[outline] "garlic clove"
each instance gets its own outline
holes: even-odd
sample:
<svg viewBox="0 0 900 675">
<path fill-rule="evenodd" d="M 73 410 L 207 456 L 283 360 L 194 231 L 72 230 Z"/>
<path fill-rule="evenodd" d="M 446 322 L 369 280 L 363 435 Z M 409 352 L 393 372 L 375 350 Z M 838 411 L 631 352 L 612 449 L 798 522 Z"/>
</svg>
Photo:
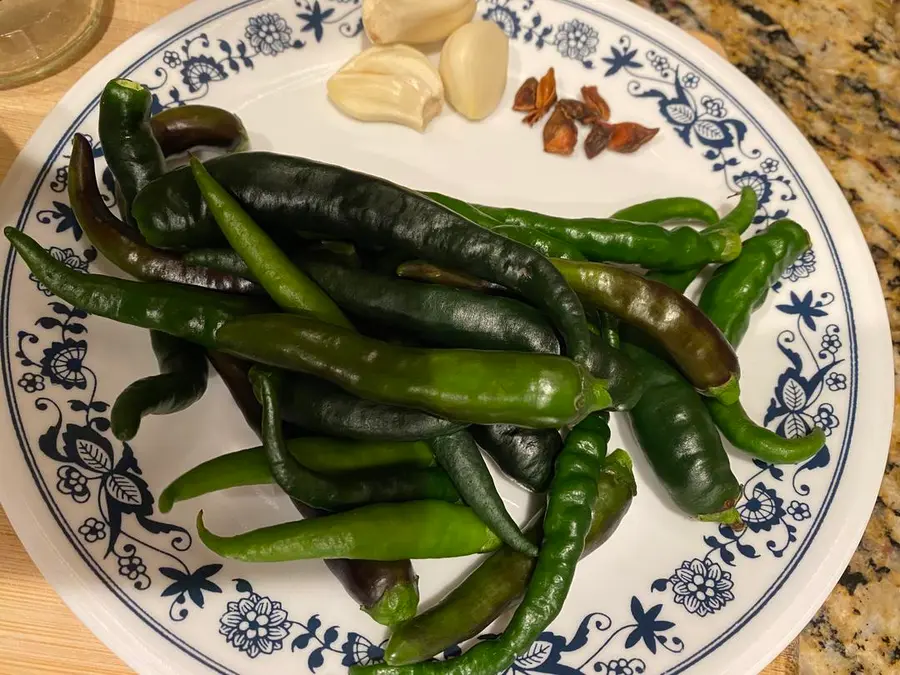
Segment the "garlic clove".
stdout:
<svg viewBox="0 0 900 675">
<path fill-rule="evenodd" d="M 420 131 L 424 130 L 429 122 L 440 113 L 443 105 L 443 87 L 440 76 L 434 67 L 422 53 L 406 45 L 373 46 L 352 59 L 327 81 L 328 96 L 335 106 L 350 117 L 363 121 L 398 123 Z"/>
<path fill-rule="evenodd" d="M 471 120 L 482 120 L 497 108 L 506 87 L 509 53 L 509 40 L 505 33 L 494 22 L 480 21 L 462 26 L 452 33 L 443 46 L 440 58 L 439 72 L 443 81 L 447 102 L 461 114 Z"/>
<path fill-rule="evenodd" d="M 440 40 L 448 36 L 457 28 L 471 20 L 474 15 L 476 7 L 476 0 L 362 0 L 362 21 L 367 36 L 374 44 L 388 44 L 398 42 L 421 44 Z"/>
</svg>

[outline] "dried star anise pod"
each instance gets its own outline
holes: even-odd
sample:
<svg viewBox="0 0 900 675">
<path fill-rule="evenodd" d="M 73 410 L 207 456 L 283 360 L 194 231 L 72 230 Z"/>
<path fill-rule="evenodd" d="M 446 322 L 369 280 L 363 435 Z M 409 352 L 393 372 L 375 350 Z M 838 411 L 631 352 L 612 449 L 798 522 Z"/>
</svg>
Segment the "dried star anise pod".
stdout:
<svg viewBox="0 0 900 675">
<path fill-rule="evenodd" d="M 548 120 L 543 130 L 543 140 L 545 152 L 563 155 L 571 155 L 577 143 L 577 128 L 573 120 L 568 117 L 563 110 L 557 107 Z"/>
<path fill-rule="evenodd" d="M 536 94 L 536 108 L 524 118 L 525 122 L 532 126 L 544 116 L 553 106 L 557 100 L 555 72 L 551 66 L 543 77 L 539 81 Z"/>
<path fill-rule="evenodd" d="M 529 77 L 520 87 L 515 96 L 513 106 L 513 110 L 519 112 L 533 112 L 537 106 L 537 98 L 538 80 L 534 77 Z"/>
<path fill-rule="evenodd" d="M 659 128 L 648 128 L 636 123 L 630 122 L 624 122 L 612 125 L 613 127 L 611 137 L 608 144 L 609 150 L 619 153 L 633 153 L 656 136 L 659 131 Z"/>
<path fill-rule="evenodd" d="M 575 121 L 580 121 L 586 116 L 586 109 L 583 102 L 573 99 L 561 99 L 556 103 L 557 109 L 562 110 L 567 117 Z"/>
<path fill-rule="evenodd" d="M 608 147 L 613 133 L 614 126 L 598 120 L 592 127 L 584 143 L 585 152 L 588 159 L 592 159 L 598 155 Z"/>
<path fill-rule="evenodd" d="M 604 98 L 600 95 L 596 86 L 585 86 L 581 88 L 581 92 L 586 111 L 586 117 L 584 121 L 587 123 L 592 123 L 597 120 L 607 122 L 610 117 L 610 108 Z"/>
</svg>

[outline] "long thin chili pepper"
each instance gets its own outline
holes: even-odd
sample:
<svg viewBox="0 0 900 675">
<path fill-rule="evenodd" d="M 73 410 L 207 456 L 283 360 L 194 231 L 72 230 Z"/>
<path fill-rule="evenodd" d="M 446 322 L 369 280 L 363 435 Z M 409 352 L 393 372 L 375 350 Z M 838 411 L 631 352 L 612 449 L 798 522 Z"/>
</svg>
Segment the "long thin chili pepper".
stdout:
<svg viewBox="0 0 900 675">
<path fill-rule="evenodd" d="M 662 223 L 674 220 L 694 220 L 707 223 L 711 225 L 719 221 L 718 214 L 712 206 L 699 199 L 683 197 L 653 199 L 618 210 L 609 217 L 615 219 L 643 223 Z"/>
<path fill-rule="evenodd" d="M 438 437 L 430 441 L 431 448 L 437 462 L 446 471 L 464 500 L 503 542 L 522 553 L 531 556 L 537 555 L 537 547 L 526 538 L 508 512 L 497 490 L 487 466 L 475 441 L 467 431 L 463 430 L 452 435 Z"/>
<path fill-rule="evenodd" d="M 467 274 L 447 269 L 422 261 L 410 261 L 398 265 L 395 271 L 398 277 L 412 279 L 485 293 L 506 293 L 506 289 L 501 286 Z"/>
</svg>

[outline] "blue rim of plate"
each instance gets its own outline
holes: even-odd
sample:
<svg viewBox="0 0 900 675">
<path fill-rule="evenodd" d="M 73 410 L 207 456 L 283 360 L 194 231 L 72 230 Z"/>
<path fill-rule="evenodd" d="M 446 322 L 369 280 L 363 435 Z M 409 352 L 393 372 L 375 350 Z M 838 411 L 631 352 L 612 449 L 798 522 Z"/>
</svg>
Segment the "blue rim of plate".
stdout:
<svg viewBox="0 0 900 675">
<path fill-rule="evenodd" d="M 802 176 L 774 138 L 749 110 L 701 67 L 677 50 L 621 19 L 574 0 L 553 0 L 559 4 L 572 7 L 625 29 L 675 56 L 699 73 L 744 114 L 790 169 L 802 191 L 828 244 L 828 249 L 835 267 L 847 313 L 852 372 L 850 380 L 850 398 L 847 428 L 837 464 L 821 508 L 808 533 L 776 580 L 748 610 L 720 634 L 683 661 L 663 671 L 662 675 L 673 675 L 684 671 L 718 649 L 762 610 L 772 597 L 788 580 L 813 542 L 828 513 L 844 470 L 855 426 L 858 394 L 858 359 L 856 327 L 852 302 L 842 264 L 830 231 Z M 111 592 L 118 598 L 141 620 L 163 638 L 203 664 L 221 673 L 237 674 L 188 644 L 146 612 L 120 588 L 84 549 L 62 516 L 35 462 L 31 447 L 24 432 L 12 380 L 11 363 L 7 347 L 9 334 L 9 311 L 4 311 L 2 318 L 0 356 L 4 377 L 4 387 L 15 431 L 28 467 L 44 501 L 63 533 L 85 563 Z M 32 184 L 17 223 L 17 229 L 23 231 L 38 192 L 50 168 L 75 130 L 99 102 L 99 93 L 77 116 L 57 143 Z M 265 0 L 245 0 L 200 19 L 158 43 L 120 73 L 119 77 L 126 77 L 163 49 L 189 33 L 219 18 Z M 11 250 L 5 265 L 2 286 L 2 306 L 10 307 L 11 281 L 14 258 Z"/>
</svg>

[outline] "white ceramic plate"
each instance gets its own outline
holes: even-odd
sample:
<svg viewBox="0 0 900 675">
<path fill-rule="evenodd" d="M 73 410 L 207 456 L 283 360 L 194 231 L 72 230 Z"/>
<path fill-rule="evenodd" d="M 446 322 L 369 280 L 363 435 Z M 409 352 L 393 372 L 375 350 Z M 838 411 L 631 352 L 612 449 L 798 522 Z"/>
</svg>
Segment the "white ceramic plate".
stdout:
<svg viewBox="0 0 900 675">
<path fill-rule="evenodd" d="M 774 287 L 741 348 L 744 401 L 753 416 L 791 436 L 817 423 L 828 430 L 828 447 L 803 466 L 770 466 L 733 452 L 733 466 L 746 494 L 740 509 L 749 527 L 738 537 L 679 515 L 661 490 L 625 425 L 617 423 L 615 441 L 634 455 L 640 494 L 615 537 L 581 566 L 562 615 L 512 670 L 516 673 L 705 673 L 718 675 L 756 672 L 803 627 L 838 579 L 867 521 L 881 475 L 892 421 L 892 364 L 886 316 L 876 275 L 854 217 L 825 167 L 789 120 L 739 72 L 669 24 L 623 1 L 491 0 L 477 14 L 502 25 L 513 41 L 509 86 L 499 111 L 481 125 L 468 123 L 448 110 L 421 135 L 399 126 L 357 124 L 339 115 L 325 100 L 324 80 L 361 47 L 359 0 L 249 0 L 231 5 L 201 0 L 148 29 L 112 53 L 63 98 L 23 151 L 0 191 L 0 222 L 22 228 L 71 265 L 111 273 L 108 262 L 93 259 L 65 198 L 68 143 L 75 130 L 96 137 L 98 93 L 108 79 L 124 75 L 149 85 L 161 107 L 201 101 L 238 111 L 250 132 L 254 147 L 310 156 L 481 202 L 528 207 L 563 215 L 602 214 L 647 198 L 676 195 L 703 197 L 725 212 L 740 186 L 751 185 L 761 198 L 756 227 L 788 215 L 809 228 L 814 245 Z M 107 429 L 107 406 L 129 381 L 156 371 L 145 332 L 81 314 L 49 297 L 20 262 L 5 255 L 2 316 L 3 378 L 10 417 L 2 450 L 2 504 L 40 570 L 95 633 L 139 672 L 342 673 L 346 665 L 378 658 L 385 631 L 357 609 L 319 562 L 253 566 L 220 559 L 194 540 L 193 518 L 202 506 L 213 531 L 229 533 L 293 518 L 291 507 L 273 489 L 240 489 L 182 504 L 164 518 L 154 512 L 154 496 L 178 473 L 216 454 L 254 444 L 218 379 L 201 402 L 182 414 L 148 419 L 131 447 L 115 441 Z M 597 84 L 618 118 L 663 127 L 659 136 L 636 155 L 560 158 L 542 153 L 539 130 L 527 128 L 509 108 L 519 82 L 555 66 L 561 95 L 576 96 L 582 84 Z M 424 606 L 473 562 L 464 561 L 418 563 Z M 247 635 L 233 618 L 251 611 L 269 615 L 269 637 Z M 520 520 L 526 516 L 522 493 L 505 484 L 501 488 Z M 686 590 L 690 581 L 712 582 L 701 602 Z"/>
</svg>

